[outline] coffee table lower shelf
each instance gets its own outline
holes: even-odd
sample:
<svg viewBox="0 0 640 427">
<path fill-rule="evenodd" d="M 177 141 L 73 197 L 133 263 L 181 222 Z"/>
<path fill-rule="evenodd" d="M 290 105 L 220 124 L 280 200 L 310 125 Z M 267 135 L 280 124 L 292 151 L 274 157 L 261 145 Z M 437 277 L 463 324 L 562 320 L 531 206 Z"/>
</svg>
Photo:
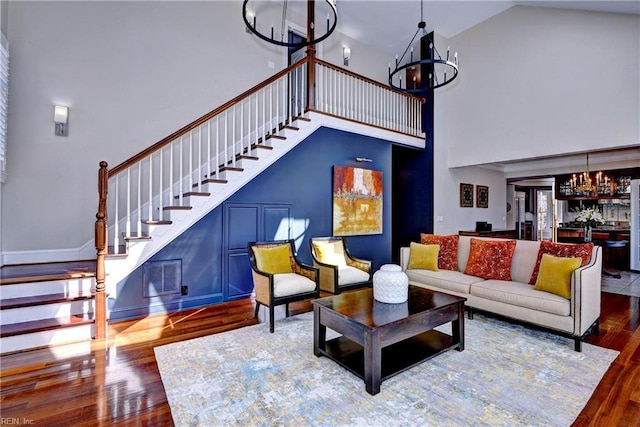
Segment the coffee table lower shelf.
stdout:
<svg viewBox="0 0 640 427">
<path fill-rule="evenodd" d="M 382 347 L 381 380 L 385 380 L 444 352 L 460 346 L 460 342 L 455 342 L 452 336 L 435 330 L 431 330 L 383 348 Z M 364 347 L 343 336 L 326 341 L 325 349 L 319 349 L 321 354 L 333 360 L 360 378 L 364 380 Z"/>
</svg>

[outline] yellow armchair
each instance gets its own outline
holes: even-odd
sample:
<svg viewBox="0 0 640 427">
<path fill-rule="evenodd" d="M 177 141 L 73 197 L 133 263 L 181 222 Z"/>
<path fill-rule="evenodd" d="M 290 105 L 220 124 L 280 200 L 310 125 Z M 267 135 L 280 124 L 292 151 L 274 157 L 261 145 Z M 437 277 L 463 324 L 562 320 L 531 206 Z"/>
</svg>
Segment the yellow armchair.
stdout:
<svg viewBox="0 0 640 427">
<path fill-rule="evenodd" d="M 249 260 L 251 265 L 253 278 L 256 304 L 255 311 L 257 317 L 261 305 L 268 307 L 270 316 L 270 332 L 274 333 L 274 308 L 279 305 L 286 304 L 286 316 L 289 317 L 289 303 L 302 300 L 317 298 L 319 294 L 319 276 L 317 268 L 303 264 L 297 258 L 293 239 L 269 242 L 248 242 L 248 248 Z"/>
<path fill-rule="evenodd" d="M 320 282 L 320 289 L 331 293 L 338 294 L 343 290 L 371 286 L 372 282 L 372 265 L 371 261 L 358 258 L 352 255 L 347 248 L 345 237 L 314 237 L 309 239 L 310 249 L 314 265 L 319 270 Z"/>
</svg>

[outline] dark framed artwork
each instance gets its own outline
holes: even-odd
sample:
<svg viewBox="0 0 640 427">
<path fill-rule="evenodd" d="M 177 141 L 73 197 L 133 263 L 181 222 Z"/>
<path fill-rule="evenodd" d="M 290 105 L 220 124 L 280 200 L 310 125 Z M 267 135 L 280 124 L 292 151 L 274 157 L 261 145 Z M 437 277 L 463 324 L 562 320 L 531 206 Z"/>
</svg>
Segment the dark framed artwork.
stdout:
<svg viewBox="0 0 640 427">
<path fill-rule="evenodd" d="M 477 185 L 476 188 L 476 207 L 481 208 L 488 208 L 489 204 L 489 186 Z"/>
<path fill-rule="evenodd" d="M 473 184 L 460 183 L 460 207 L 473 207 Z"/>
</svg>

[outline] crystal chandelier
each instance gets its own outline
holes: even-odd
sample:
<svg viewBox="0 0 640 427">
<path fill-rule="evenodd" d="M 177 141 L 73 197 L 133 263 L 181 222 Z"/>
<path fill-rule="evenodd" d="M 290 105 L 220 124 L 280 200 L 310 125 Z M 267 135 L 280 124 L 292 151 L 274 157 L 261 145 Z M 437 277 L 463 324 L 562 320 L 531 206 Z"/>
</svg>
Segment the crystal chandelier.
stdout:
<svg viewBox="0 0 640 427">
<path fill-rule="evenodd" d="M 415 33 L 404 52 L 400 58 L 396 55 L 394 69 L 389 63 L 389 85 L 396 89 L 411 93 L 419 93 L 425 90 L 421 83 L 419 85 L 415 72 L 413 76 L 413 81 L 407 81 L 403 87 L 402 72 L 407 69 L 414 70 L 418 67 L 424 65 L 428 66 L 428 70 L 427 87 L 434 89 L 444 86 L 452 82 L 458 75 L 458 60 L 456 51 L 451 61 L 449 48 L 448 47 L 445 59 L 441 56 L 434 43 L 427 33 L 426 28 L 426 23 L 423 17 L 423 5 L 424 1 L 422 0 L 421 5 L 420 14 L 421 18 Z M 422 37 L 428 37 L 428 48 L 430 53 L 429 58 L 414 60 L 413 43 L 420 32 L 422 32 Z M 409 57 L 406 63 L 403 62 L 409 51 Z M 394 77 L 400 72 L 396 82 L 394 82 Z"/>
<path fill-rule="evenodd" d="M 611 182 L 608 176 L 603 176 L 602 172 L 598 172 L 592 180 L 589 168 L 589 155 L 587 152 L 586 157 L 586 170 L 578 176 L 575 173 L 570 180 L 570 186 L 573 194 L 588 196 L 594 196 L 599 193 L 603 193 L 610 188 Z"/>
<path fill-rule="evenodd" d="M 289 5 L 289 1 L 285 0 L 279 1 L 282 5 L 279 20 L 280 20 L 279 37 L 275 34 L 276 30 L 273 24 L 268 24 L 258 25 L 257 11 L 261 6 L 248 7 L 249 0 L 243 0 L 242 16 L 248 30 L 263 40 L 275 45 L 292 48 L 296 50 L 302 47 L 316 44 L 326 39 L 333 33 L 336 28 L 337 22 L 337 10 L 334 0 L 320 0 L 327 4 L 319 11 L 327 13 L 326 24 L 326 31 L 321 33 L 319 37 L 315 37 L 315 30 L 320 31 L 320 26 L 315 26 L 315 15 L 316 9 L 315 0 L 307 0 L 307 17 L 312 33 L 311 35 L 307 34 L 307 38 L 299 42 L 293 42 L 288 40 L 287 18 Z M 269 15 L 267 8 L 274 2 L 256 1 L 251 4 L 262 4 L 264 12 Z"/>
</svg>

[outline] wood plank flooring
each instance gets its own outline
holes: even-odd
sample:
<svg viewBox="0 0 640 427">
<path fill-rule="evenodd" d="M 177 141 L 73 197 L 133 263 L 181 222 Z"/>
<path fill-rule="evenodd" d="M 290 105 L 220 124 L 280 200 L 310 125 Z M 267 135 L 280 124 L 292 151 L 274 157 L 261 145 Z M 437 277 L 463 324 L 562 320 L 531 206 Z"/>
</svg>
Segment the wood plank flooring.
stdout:
<svg viewBox="0 0 640 427">
<path fill-rule="evenodd" d="M 174 425 L 154 356 L 153 347 L 173 342 L 221 332 L 253 324 L 258 321 L 253 315 L 253 302 L 249 299 L 210 307 L 132 321 L 120 322 L 110 325 L 110 336 L 116 336 L 104 346 L 94 342 L 89 354 L 74 356 L 77 347 L 67 346 L 8 355 L 0 358 L 0 405 L 3 419 L 19 419 L 21 424 L 78 426 L 129 425 L 168 426 Z M 622 352 L 607 372 L 574 425 L 579 426 L 595 425 L 638 426 L 640 416 L 640 297 L 603 293 L 601 335 L 588 337 L 588 342 Z M 312 305 L 307 302 L 292 304 L 292 314 L 309 311 Z"/>
</svg>

